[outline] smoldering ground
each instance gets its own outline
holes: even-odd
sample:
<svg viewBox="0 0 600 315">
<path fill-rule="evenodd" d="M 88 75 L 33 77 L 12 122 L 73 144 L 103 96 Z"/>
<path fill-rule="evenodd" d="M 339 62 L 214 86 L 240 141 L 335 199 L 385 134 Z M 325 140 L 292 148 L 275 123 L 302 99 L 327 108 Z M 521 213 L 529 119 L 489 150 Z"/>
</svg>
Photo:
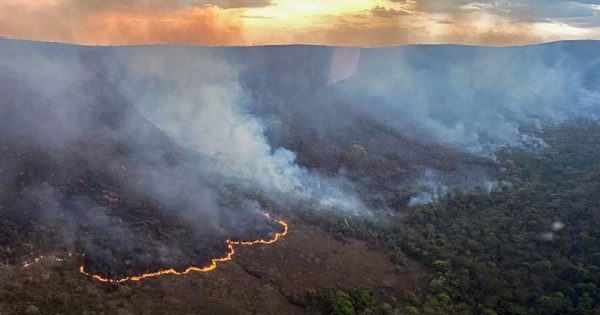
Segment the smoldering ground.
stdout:
<svg viewBox="0 0 600 315">
<path fill-rule="evenodd" d="M 143 116 L 122 93 L 118 77 L 112 77 L 111 67 L 117 65 L 115 60 L 100 55 L 111 56 L 110 49 L 39 46 L 34 48 L 8 44 L 2 49 L 0 87 L 2 95 L 1 146 L 2 177 L 0 182 L 2 205 L 2 259 L 15 263 L 19 260 L 48 251 L 75 251 L 83 255 L 88 270 L 112 277 L 129 275 L 165 267 L 182 268 L 192 265 L 206 265 L 212 258 L 222 256 L 226 249 L 225 239 L 245 240 L 271 237 L 280 227 L 264 218 L 262 206 L 227 184 L 220 176 L 200 167 L 214 164 L 196 151 L 181 146 Z"/>
<path fill-rule="evenodd" d="M 180 47 L 122 48 L 95 48 L 3 41 L 0 84 L 4 97 L 2 103 L 2 203 L 4 259 L 14 262 L 25 257 L 60 250 L 82 252 L 87 270 L 111 277 L 125 276 L 166 267 L 182 268 L 192 265 L 205 265 L 226 251 L 225 239 L 246 240 L 270 237 L 281 229 L 279 225 L 264 218 L 263 211 L 302 206 L 355 213 L 366 211 L 350 183 L 340 176 L 322 176 L 296 164 L 294 152 L 281 147 L 273 147 L 266 138 L 263 121 L 248 110 L 243 89 L 238 84 L 238 68 L 211 50 Z M 258 200 L 267 200 L 277 209 L 267 209 Z"/>
</svg>

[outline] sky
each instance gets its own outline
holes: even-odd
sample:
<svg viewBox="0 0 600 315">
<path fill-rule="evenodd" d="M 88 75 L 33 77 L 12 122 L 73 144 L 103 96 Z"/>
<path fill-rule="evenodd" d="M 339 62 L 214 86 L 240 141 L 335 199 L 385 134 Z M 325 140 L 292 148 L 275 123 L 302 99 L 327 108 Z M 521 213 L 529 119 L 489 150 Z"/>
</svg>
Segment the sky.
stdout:
<svg viewBox="0 0 600 315">
<path fill-rule="evenodd" d="M 184 44 L 216 46 L 227 45 L 311 44 L 366 47 L 375 47 L 408 44 L 437 44 L 446 43 L 497 46 L 506 46 L 574 39 L 600 39 L 600 0 L 561 1 L 555 0 L 507 0 L 485 1 L 457 0 L 0 0 L 0 37 L 91 45 Z"/>
</svg>

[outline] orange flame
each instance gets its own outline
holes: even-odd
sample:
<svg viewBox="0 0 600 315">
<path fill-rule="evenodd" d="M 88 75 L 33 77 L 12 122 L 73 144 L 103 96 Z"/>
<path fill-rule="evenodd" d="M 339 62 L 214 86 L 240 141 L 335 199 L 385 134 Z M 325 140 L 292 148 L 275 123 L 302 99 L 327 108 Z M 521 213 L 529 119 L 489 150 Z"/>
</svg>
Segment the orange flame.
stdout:
<svg viewBox="0 0 600 315">
<path fill-rule="evenodd" d="M 63 262 L 66 258 L 59 256 L 56 255 L 50 256 L 41 255 L 29 261 L 24 261 L 26 262 L 22 263 L 21 268 L 25 269 L 31 266 L 39 263 L 44 260 L 48 259 L 52 259 L 55 261 L 59 262 Z M 73 257 L 71 256 L 77 255 L 70 252 L 67 253 L 68 257 Z"/>
<path fill-rule="evenodd" d="M 27 261 L 22 264 L 22 268 L 27 268 L 32 265 L 39 263 L 41 261 L 47 257 L 45 256 L 38 256 L 31 261 Z"/>
<path fill-rule="evenodd" d="M 149 278 L 157 277 L 165 275 L 184 275 L 193 272 L 208 272 L 216 269 L 218 263 L 230 261 L 235 253 L 234 245 L 249 246 L 264 244 L 271 244 L 276 242 L 288 233 L 288 224 L 282 220 L 278 220 L 276 222 L 283 227 L 283 231 L 280 233 L 275 233 L 271 239 L 266 240 L 262 239 L 250 241 L 235 241 L 227 239 L 227 253 L 222 257 L 212 259 L 210 264 L 206 266 L 191 266 L 180 272 L 172 268 L 160 270 L 155 272 L 148 273 L 116 279 L 112 279 L 101 275 L 89 273 L 85 271 L 85 267 L 81 265 L 79 271 L 83 274 L 101 282 L 114 283 L 121 283 L 129 281 L 138 281 Z M 264 215 L 271 220 L 275 221 L 267 212 Z"/>
</svg>

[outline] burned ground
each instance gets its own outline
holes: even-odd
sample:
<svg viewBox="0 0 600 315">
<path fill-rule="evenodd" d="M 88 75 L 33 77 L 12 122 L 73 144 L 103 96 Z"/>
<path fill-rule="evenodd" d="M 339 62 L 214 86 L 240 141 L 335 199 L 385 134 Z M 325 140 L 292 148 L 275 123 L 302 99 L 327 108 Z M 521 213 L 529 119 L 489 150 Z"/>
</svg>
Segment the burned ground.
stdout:
<svg viewBox="0 0 600 315">
<path fill-rule="evenodd" d="M 221 264 L 215 271 L 208 273 L 193 273 L 184 277 L 170 276 L 116 285 L 104 284 L 78 274 L 76 257 L 60 263 L 49 259 L 25 269 L 14 266 L 1 266 L 0 309 L 3 313 L 22 313 L 32 304 L 44 314 L 74 314 L 86 311 L 93 314 L 162 314 L 166 313 L 223 314 L 313 314 L 319 310 L 310 308 L 306 296 L 308 291 L 326 287 L 340 290 L 361 287 L 375 287 L 377 296 L 385 301 L 423 290 L 428 282 L 427 272 L 412 261 L 404 268 L 398 269 L 393 265 L 385 254 L 360 241 L 338 239 L 319 229 L 298 221 L 291 221 L 290 233 L 278 243 L 262 247 L 239 247 L 233 261 Z"/>
<path fill-rule="evenodd" d="M 99 59 L 82 52 L 79 56 L 89 68 L 85 79 L 74 83 L 58 96 L 41 90 L 18 73 L 4 72 L 0 75 L 0 90 L 4 96 L 0 121 L 0 257 L 4 263 L 16 264 L 36 256 L 59 251 L 75 252 L 84 256 L 86 270 L 109 277 L 122 277 L 165 268 L 184 269 L 190 265 L 200 266 L 209 265 L 212 258 L 222 256 L 227 250 L 226 239 L 246 240 L 269 237 L 281 227 L 265 219 L 258 203 L 213 182 L 194 165 L 203 163 L 201 157 L 176 143 L 139 113 L 120 93 L 114 81 L 107 78 Z"/>
<path fill-rule="evenodd" d="M 89 271 L 111 277 L 128 276 L 164 268 L 184 269 L 192 265 L 203 266 L 209 264 L 211 258 L 222 256 L 227 250 L 225 239 L 229 238 L 243 240 L 267 237 L 280 228 L 265 219 L 260 213 L 236 217 L 236 224 L 244 222 L 245 229 L 239 229 L 235 226 L 219 231 L 207 224 L 203 226 L 204 230 L 197 230 L 180 216 L 177 210 L 165 211 L 165 206 L 148 195 L 130 189 L 126 182 L 148 179 L 136 177 L 136 169 L 120 165 L 116 160 L 104 161 L 87 158 L 81 155 L 101 156 L 114 147 L 94 146 L 90 140 L 85 145 L 77 143 L 65 146 L 59 151 L 46 151 L 16 142 L 2 141 L 3 183 L 0 248 L 2 260 L 6 263 L 16 264 L 36 256 L 57 251 L 72 251 L 85 255 L 85 265 Z M 243 207 L 242 201 L 237 201 L 227 198 L 229 205 Z M 225 227 L 231 219 L 224 215 L 220 219 Z"/>
</svg>

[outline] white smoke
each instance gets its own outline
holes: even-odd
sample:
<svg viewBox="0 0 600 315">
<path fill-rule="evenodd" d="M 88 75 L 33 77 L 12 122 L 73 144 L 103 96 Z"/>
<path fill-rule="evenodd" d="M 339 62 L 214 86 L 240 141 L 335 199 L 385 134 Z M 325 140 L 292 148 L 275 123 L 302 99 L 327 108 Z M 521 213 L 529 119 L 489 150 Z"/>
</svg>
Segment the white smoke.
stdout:
<svg viewBox="0 0 600 315">
<path fill-rule="evenodd" d="M 408 203 L 409 207 L 420 205 L 429 204 L 436 201 L 448 192 L 448 187 L 441 182 L 441 180 L 436 172 L 430 169 L 427 169 L 419 180 L 417 180 L 417 185 L 416 189 L 417 193 L 411 197 Z"/>
<path fill-rule="evenodd" d="M 490 193 L 501 188 L 510 186 L 509 182 L 490 179 L 485 177 L 468 178 L 469 174 L 464 174 L 464 178 L 459 177 L 459 180 L 452 176 L 447 176 L 433 169 L 425 169 L 421 176 L 417 179 L 414 185 L 414 193 L 410 198 L 407 204 L 410 207 L 420 205 L 430 204 L 436 202 L 455 190 L 462 191 L 469 191 L 478 190 L 486 193 Z"/>
<path fill-rule="evenodd" d="M 354 105 L 363 109 L 408 135 L 437 142 L 454 144 L 468 151 L 487 154 L 504 145 L 544 146 L 544 142 L 531 134 L 521 131 L 524 126 L 538 128 L 548 124 L 555 124 L 579 117 L 598 119 L 600 112 L 600 87 L 593 74 L 598 65 L 588 64 L 585 54 L 589 47 L 564 44 L 565 47 L 554 45 L 500 49 L 451 46 L 421 47 L 404 47 L 362 51 L 358 73 L 354 77 L 337 85 L 338 92 Z"/>
<path fill-rule="evenodd" d="M 349 185 L 341 179 L 323 178 L 295 164 L 296 154 L 284 148 L 271 148 L 265 136 L 265 127 L 262 120 L 248 111 L 247 98 L 238 81 L 239 66 L 234 65 L 209 50 L 181 48 L 146 50 L 142 48 L 128 51 L 122 55 L 127 68 L 127 77 L 123 85 L 128 96 L 142 113 L 179 143 L 195 150 L 204 157 L 207 164 L 202 168 L 208 173 L 225 181 L 249 189 L 256 190 L 288 200 L 311 201 L 322 207 L 357 212 L 364 208 L 358 198 L 342 189 L 340 185 Z"/>
</svg>

